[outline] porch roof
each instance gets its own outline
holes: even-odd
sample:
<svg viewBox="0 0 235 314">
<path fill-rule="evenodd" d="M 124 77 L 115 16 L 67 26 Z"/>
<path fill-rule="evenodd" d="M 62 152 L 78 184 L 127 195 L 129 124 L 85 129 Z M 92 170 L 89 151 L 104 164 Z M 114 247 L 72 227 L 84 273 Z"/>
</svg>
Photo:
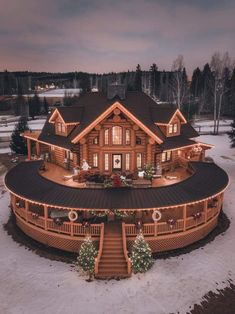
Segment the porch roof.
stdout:
<svg viewBox="0 0 235 314">
<path fill-rule="evenodd" d="M 195 202 L 212 197 L 225 189 L 228 184 L 228 175 L 219 167 L 215 163 L 192 162 L 191 164 L 196 172 L 193 175 L 184 181 L 168 186 L 152 188 L 122 188 L 104 189 L 74 188 L 65 186 L 51 181 L 41 176 L 38 170 L 43 161 L 33 161 L 29 162 L 22 162 L 9 171 L 5 178 L 6 187 L 15 194 L 25 199 L 55 207 L 91 209 L 141 209 L 167 207 L 180 205 Z"/>
</svg>

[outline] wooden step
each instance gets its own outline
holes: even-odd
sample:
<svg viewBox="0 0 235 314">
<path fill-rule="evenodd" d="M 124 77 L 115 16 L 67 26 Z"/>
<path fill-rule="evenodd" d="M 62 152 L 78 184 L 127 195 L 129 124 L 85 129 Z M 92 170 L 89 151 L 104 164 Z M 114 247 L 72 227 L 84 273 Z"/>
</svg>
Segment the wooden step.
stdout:
<svg viewBox="0 0 235 314">
<path fill-rule="evenodd" d="M 94 277 L 102 279 L 121 278 L 125 278 L 129 277 L 127 271 L 127 264 L 126 260 L 124 256 L 123 247 L 122 232 L 121 225 L 114 224 L 110 224 L 105 226 L 104 230 L 104 234 L 103 247 L 101 258 L 98 267 L 98 274 Z"/>
</svg>

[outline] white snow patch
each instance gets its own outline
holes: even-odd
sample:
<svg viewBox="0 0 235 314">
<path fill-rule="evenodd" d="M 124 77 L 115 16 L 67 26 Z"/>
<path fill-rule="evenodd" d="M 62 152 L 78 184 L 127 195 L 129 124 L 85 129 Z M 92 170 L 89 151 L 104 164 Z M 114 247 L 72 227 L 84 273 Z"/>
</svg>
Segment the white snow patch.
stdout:
<svg viewBox="0 0 235 314">
<path fill-rule="evenodd" d="M 234 248 L 235 238 L 234 210 L 235 204 L 234 184 L 235 176 L 235 149 L 230 149 L 227 135 L 221 136 L 201 136 L 200 140 L 216 145 L 210 154 L 218 164 L 226 170 L 230 177 L 230 186 L 225 194 L 224 211 L 231 220 L 231 225 L 224 235 L 219 235 L 214 241 L 199 249 L 187 254 L 165 260 L 157 260 L 151 270 L 142 275 L 134 275 L 129 279 L 118 281 L 95 281 L 91 283 L 87 283 L 82 276 L 67 264 L 46 259 L 39 256 L 14 242 L 1 227 L 0 232 L 0 313 L 9 314 L 25 314 L 32 313 L 37 314 L 41 313 L 48 314 L 54 313 L 59 314 L 66 313 L 73 314 L 82 313 L 86 314 L 113 313 L 133 313 L 137 314 L 148 313 L 158 314 L 175 313 L 186 313 L 193 304 L 201 302 L 204 295 L 210 291 L 226 287 L 229 279 L 235 281 L 235 252 Z M 9 214 L 8 204 L 9 200 L 8 193 L 3 193 L 0 200 L 1 205 L 0 220 L 1 225 L 7 222 Z"/>
</svg>

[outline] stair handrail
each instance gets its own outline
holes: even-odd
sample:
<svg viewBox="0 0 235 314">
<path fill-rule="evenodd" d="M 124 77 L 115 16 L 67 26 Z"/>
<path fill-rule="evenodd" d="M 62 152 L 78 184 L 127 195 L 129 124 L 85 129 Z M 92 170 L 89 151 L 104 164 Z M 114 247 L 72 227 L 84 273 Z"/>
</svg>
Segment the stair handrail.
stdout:
<svg viewBox="0 0 235 314">
<path fill-rule="evenodd" d="M 124 256 L 126 260 L 127 264 L 127 270 L 129 277 L 131 274 L 131 267 L 132 265 L 131 260 L 128 255 L 127 247 L 126 242 L 126 235 L 125 224 L 123 221 L 122 226 L 122 232 L 123 248 Z"/>
<path fill-rule="evenodd" d="M 99 242 L 99 249 L 97 257 L 95 259 L 95 274 L 98 274 L 98 270 L 99 264 L 102 254 L 103 249 L 104 233 L 104 223 L 101 223 L 100 237 Z"/>
</svg>

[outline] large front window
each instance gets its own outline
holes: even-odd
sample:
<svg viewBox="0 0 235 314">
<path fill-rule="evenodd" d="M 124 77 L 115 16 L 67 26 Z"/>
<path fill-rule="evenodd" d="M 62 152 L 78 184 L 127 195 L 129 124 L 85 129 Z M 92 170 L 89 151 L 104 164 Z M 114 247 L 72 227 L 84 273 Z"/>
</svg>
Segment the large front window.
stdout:
<svg viewBox="0 0 235 314">
<path fill-rule="evenodd" d="M 113 145 L 121 145 L 122 143 L 122 127 L 118 126 L 114 126 L 112 129 L 112 141 Z"/>
</svg>

